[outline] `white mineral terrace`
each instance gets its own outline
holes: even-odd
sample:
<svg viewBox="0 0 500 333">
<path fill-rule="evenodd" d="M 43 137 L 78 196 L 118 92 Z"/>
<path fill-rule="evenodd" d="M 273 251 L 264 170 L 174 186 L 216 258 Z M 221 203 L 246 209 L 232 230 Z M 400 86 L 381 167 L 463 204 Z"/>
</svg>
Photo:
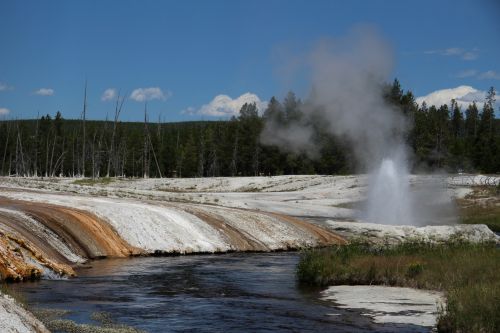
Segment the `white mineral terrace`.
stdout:
<svg viewBox="0 0 500 333">
<path fill-rule="evenodd" d="M 30 313 L 20 306 L 14 299 L 7 295 L 0 293 L 0 332 L 11 333 L 27 333 L 31 332 L 42 333 L 50 333 L 43 324 Z"/>
<path fill-rule="evenodd" d="M 341 308 L 358 309 L 362 311 L 362 314 L 371 317 L 377 323 L 386 323 L 409 324 L 432 327 L 436 325 L 437 318 L 439 307 L 444 305 L 444 299 L 442 293 L 408 288 L 377 286 L 353 286 L 343 285 L 341 286 L 332 286 L 322 292 L 322 299 L 331 301 Z"/>
</svg>

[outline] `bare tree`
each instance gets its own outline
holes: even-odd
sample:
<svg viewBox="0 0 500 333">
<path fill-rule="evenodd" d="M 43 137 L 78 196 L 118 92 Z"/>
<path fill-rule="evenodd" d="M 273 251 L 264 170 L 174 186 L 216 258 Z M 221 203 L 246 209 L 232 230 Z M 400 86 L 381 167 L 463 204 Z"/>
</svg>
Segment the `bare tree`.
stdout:
<svg viewBox="0 0 500 333">
<path fill-rule="evenodd" d="M 111 163 L 112 159 L 115 166 L 115 175 L 116 177 L 118 167 L 118 163 L 115 151 L 115 141 L 117 125 L 120 114 L 122 110 L 125 99 L 125 95 L 121 98 L 120 93 L 119 92 L 116 101 L 113 128 L 109 150 L 106 177 L 110 176 Z"/>
<path fill-rule="evenodd" d="M 213 132 L 212 134 L 209 141 L 210 142 L 209 163 L 209 167 L 208 174 L 212 177 L 214 177 L 218 175 L 218 160 L 217 147 L 215 143 L 215 135 Z"/>
<path fill-rule="evenodd" d="M 161 171 L 152 142 L 151 137 L 148 126 L 147 104 L 146 102 L 144 113 L 145 111 L 144 122 L 144 155 L 143 159 L 144 165 L 144 178 L 149 178 L 150 158 L 150 153 L 152 151 L 155 162 L 157 169 L 158 175 L 161 179 L 162 177 Z"/>
<path fill-rule="evenodd" d="M 120 145 L 121 159 L 121 165 L 120 169 L 116 172 L 118 173 L 123 177 L 125 177 L 125 166 L 127 159 L 127 142 L 125 137 L 123 137 Z"/>
<path fill-rule="evenodd" d="M 92 144 L 91 148 L 92 152 L 91 151 L 92 167 L 92 179 L 95 179 L 96 177 L 96 156 L 95 143 L 96 139 L 97 131 L 94 131 L 94 134 L 92 138 Z"/>
<path fill-rule="evenodd" d="M 52 177 L 56 176 L 56 173 L 59 168 L 60 170 L 59 176 L 63 175 L 64 171 L 63 166 L 64 168 L 64 157 L 66 152 L 64 148 L 65 146 L 65 139 L 63 136 L 62 140 L 61 149 L 61 153 L 57 159 L 54 165 L 52 173 Z"/>
<path fill-rule="evenodd" d="M 7 122 L 7 133 L 6 140 L 4 146 L 4 150 L 2 162 L 1 173 L 3 175 L 5 175 L 4 170 L 5 163 L 7 154 L 9 138 L 10 136 L 11 122 Z M 9 174 L 10 172 L 10 166 L 9 168 Z"/>
<path fill-rule="evenodd" d="M 204 129 L 203 129 L 199 132 L 201 132 L 200 137 L 198 156 L 198 177 L 202 177 L 204 176 L 205 166 L 205 146 Z"/>
<path fill-rule="evenodd" d="M 162 175 L 158 160 L 156 156 L 155 150 L 151 140 L 151 137 L 148 132 L 149 141 L 152 153 L 153 153 L 153 155 L 157 169 L 158 174 L 159 178 L 162 178 Z"/>
<path fill-rule="evenodd" d="M 101 167 L 102 159 L 102 154 L 103 150 L 102 149 L 104 138 L 104 136 L 107 131 L 107 121 L 106 121 L 100 134 L 99 137 L 97 144 L 97 154 L 95 162 L 96 176 L 98 179 L 100 176 Z"/>
<path fill-rule="evenodd" d="M 148 131 L 147 110 L 147 103 L 145 103 L 144 114 L 144 138 L 143 155 L 142 160 L 143 158 L 143 178 L 148 178 L 149 176 L 149 140 Z"/>
<path fill-rule="evenodd" d="M 256 143 L 255 148 L 255 152 L 254 150 L 252 165 L 254 173 L 254 176 L 259 176 L 260 160 L 260 148 L 258 143 Z"/>
<path fill-rule="evenodd" d="M 38 175 L 38 153 L 39 155 L 38 149 L 39 143 L 38 145 L 39 126 L 39 112 L 37 112 L 36 128 L 35 132 L 35 136 L 34 149 L 35 149 L 34 154 L 34 176 L 37 177 Z"/>
<path fill-rule="evenodd" d="M 72 141 L 72 175 L 70 176 L 75 177 L 75 156 L 76 142 L 76 138 L 77 137 L 73 136 Z"/>
<path fill-rule="evenodd" d="M 161 137 L 162 126 L 161 121 L 161 112 L 158 116 L 157 131 L 157 138 L 160 139 Z"/>
<path fill-rule="evenodd" d="M 162 159 L 164 148 L 164 144 L 163 127 L 161 121 L 161 112 L 158 116 L 157 135 L 157 139 L 158 145 L 157 150 L 158 154 L 158 158 L 161 162 L 162 160 Z"/>
<path fill-rule="evenodd" d="M 19 175 L 25 176 L 25 167 L 23 149 L 21 134 L 19 127 L 19 123 L 17 123 L 17 130 L 16 151 L 16 176 L 21 176 Z"/>
<path fill-rule="evenodd" d="M 87 80 L 85 80 L 84 97 L 83 105 L 82 118 L 82 128 L 83 132 L 82 145 L 82 169 L 81 167 L 82 173 L 82 177 L 85 177 L 85 168 L 86 148 L 86 121 L 87 101 Z"/>
<path fill-rule="evenodd" d="M 54 131 L 54 138 L 51 151 L 51 154 L 49 168 L 49 173 L 52 178 L 54 175 L 53 161 L 54 157 L 55 148 L 57 140 L 57 134 L 55 130 Z"/>
<path fill-rule="evenodd" d="M 233 147 L 232 159 L 231 160 L 231 165 L 230 165 L 232 176 L 236 176 L 237 174 L 237 167 L 238 149 L 238 145 L 239 137 L 238 132 L 236 132 L 235 139 Z"/>
<path fill-rule="evenodd" d="M 133 149 L 132 151 L 132 177 L 134 178 L 136 177 L 135 172 L 135 163 L 136 165 L 135 157 L 135 153 Z"/>
<path fill-rule="evenodd" d="M 47 134 L 46 143 L 46 148 L 45 165 L 45 177 L 48 177 L 49 175 L 49 152 L 50 142 L 49 144 L 50 138 L 49 134 Z"/>
</svg>

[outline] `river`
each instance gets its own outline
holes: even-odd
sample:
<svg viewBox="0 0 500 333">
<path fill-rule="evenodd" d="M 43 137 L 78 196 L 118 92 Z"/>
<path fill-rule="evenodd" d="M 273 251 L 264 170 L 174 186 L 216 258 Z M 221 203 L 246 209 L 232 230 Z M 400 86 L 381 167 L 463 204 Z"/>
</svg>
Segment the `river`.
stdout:
<svg viewBox="0 0 500 333">
<path fill-rule="evenodd" d="M 128 325 L 150 332 L 317 332 L 428 332 L 428 328 L 410 325 L 374 324 L 359 312 L 336 308 L 333 303 L 319 300 L 319 290 L 306 289 L 298 286 L 295 277 L 295 270 L 300 254 L 296 252 L 259 254 L 239 253 L 219 255 L 203 255 L 96 260 L 90 263 L 89 267 L 77 269 L 78 277 L 66 280 L 45 280 L 11 285 L 11 289 L 22 295 L 31 307 L 40 308 L 67 309 L 71 311 L 65 318 L 80 323 L 97 324 L 89 318 L 93 312 L 108 312 L 116 322 Z"/>
</svg>

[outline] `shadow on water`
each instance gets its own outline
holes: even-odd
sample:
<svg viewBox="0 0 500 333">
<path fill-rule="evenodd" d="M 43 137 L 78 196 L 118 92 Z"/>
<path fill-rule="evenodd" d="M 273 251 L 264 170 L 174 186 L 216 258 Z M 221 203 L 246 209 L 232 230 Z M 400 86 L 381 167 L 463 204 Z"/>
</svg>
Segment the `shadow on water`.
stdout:
<svg viewBox="0 0 500 333">
<path fill-rule="evenodd" d="M 240 332 L 427 332 L 429 328 L 407 325 L 376 325 L 357 311 L 338 309 L 330 302 L 319 300 L 319 291 L 298 287 L 295 278 L 295 270 L 299 257 L 299 253 L 235 254 L 219 255 L 110 259 L 95 261 L 90 268 L 79 269 L 78 278 L 60 281 L 43 280 L 36 282 L 12 285 L 12 289 L 24 295 L 32 307 L 66 309 L 71 311 L 65 318 L 80 323 L 96 324 L 90 318 L 93 312 L 109 312 L 116 322 L 128 325 L 150 332 L 173 332 L 178 331 L 211 332 L 217 331 Z"/>
</svg>

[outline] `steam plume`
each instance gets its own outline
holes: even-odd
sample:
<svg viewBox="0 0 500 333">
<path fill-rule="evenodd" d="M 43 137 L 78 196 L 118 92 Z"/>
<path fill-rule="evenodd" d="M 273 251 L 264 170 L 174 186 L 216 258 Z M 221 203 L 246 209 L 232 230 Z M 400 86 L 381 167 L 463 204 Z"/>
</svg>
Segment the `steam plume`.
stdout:
<svg viewBox="0 0 500 333">
<path fill-rule="evenodd" d="M 268 122 L 262 136 L 262 142 L 309 152 L 312 145 L 312 117 L 319 117 L 327 124 L 329 132 L 339 137 L 346 138 L 351 144 L 359 163 L 369 169 L 376 165 L 393 150 L 395 145 L 401 141 L 399 135 L 407 126 L 400 112 L 386 102 L 383 97 L 384 86 L 392 71 L 393 60 L 391 47 L 371 28 L 357 28 L 346 39 L 332 40 L 325 40 L 317 44 L 311 53 L 304 60 L 304 65 L 310 69 L 312 90 L 311 95 L 303 106 L 304 119 L 285 128 L 273 122 Z"/>
<path fill-rule="evenodd" d="M 272 120 L 267 121 L 261 139 L 264 144 L 273 144 L 288 150 L 315 152 L 312 125 L 320 120 L 331 134 L 348 141 L 362 171 L 370 174 L 367 204 L 362 217 L 371 222 L 390 224 L 417 224 L 420 220 L 415 214 L 417 201 L 410 192 L 409 183 L 408 150 L 403 136 L 408 129 L 408 124 L 402 112 L 387 102 L 384 96 L 387 81 L 392 74 L 393 64 L 393 54 L 391 46 L 373 29 L 364 27 L 355 29 L 345 39 L 327 40 L 318 43 L 311 53 L 303 61 L 310 71 L 310 77 L 312 89 L 310 96 L 301 108 L 303 115 L 301 119 L 285 126 Z"/>
</svg>

